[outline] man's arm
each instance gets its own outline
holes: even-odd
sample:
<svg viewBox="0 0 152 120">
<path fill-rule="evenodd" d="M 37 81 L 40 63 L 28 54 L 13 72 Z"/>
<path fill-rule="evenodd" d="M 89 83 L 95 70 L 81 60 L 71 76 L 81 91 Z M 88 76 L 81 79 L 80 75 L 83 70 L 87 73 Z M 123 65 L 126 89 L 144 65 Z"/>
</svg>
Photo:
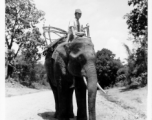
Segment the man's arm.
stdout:
<svg viewBox="0 0 152 120">
<path fill-rule="evenodd" d="M 73 31 L 73 35 L 75 39 L 77 36 L 81 37 L 85 35 L 85 32 L 79 32 L 72 30 Z"/>
<path fill-rule="evenodd" d="M 85 34 L 85 32 L 83 31 L 79 32 L 75 31 L 73 27 L 71 27 L 72 35 L 73 33 L 74 38 L 78 36 L 84 36 Z"/>
<path fill-rule="evenodd" d="M 76 32 L 76 36 L 84 36 L 85 34 L 85 32 Z"/>
<path fill-rule="evenodd" d="M 77 32 L 74 28 L 74 21 L 70 21 L 69 25 L 69 29 L 70 28 L 72 33 L 75 39 L 77 36 L 84 36 L 85 34 L 84 30 L 83 32 L 83 27 L 81 25 L 81 32 Z"/>
<path fill-rule="evenodd" d="M 71 27 L 70 27 L 73 35 L 75 39 L 76 35 L 76 31 L 75 31 L 73 26 Z"/>
</svg>

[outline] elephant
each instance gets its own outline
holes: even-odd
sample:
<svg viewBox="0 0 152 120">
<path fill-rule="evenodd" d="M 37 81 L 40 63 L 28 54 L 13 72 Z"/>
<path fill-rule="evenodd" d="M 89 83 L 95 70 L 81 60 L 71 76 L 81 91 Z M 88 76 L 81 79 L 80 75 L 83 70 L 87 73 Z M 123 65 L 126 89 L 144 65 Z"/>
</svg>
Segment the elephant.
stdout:
<svg viewBox="0 0 152 120">
<path fill-rule="evenodd" d="M 74 117 L 72 98 L 74 89 L 75 90 L 77 106 L 77 120 L 87 120 L 87 107 L 86 102 L 88 102 L 88 114 L 89 120 L 96 120 L 96 115 L 95 106 L 97 87 L 97 75 L 95 65 L 95 53 L 94 46 L 92 42 L 90 37 L 76 37 L 73 41 L 69 43 L 65 42 L 58 45 L 54 52 L 52 53 L 48 51 L 45 58 L 45 66 L 47 74 L 47 78 L 49 82 L 53 92 L 55 103 L 55 109 L 56 111 L 54 117 L 58 118 L 60 120 L 69 120 L 69 119 Z M 86 101 L 86 89 L 88 89 L 88 101 Z M 82 78 L 85 77 L 87 81 L 87 86 L 85 83 Z"/>
</svg>

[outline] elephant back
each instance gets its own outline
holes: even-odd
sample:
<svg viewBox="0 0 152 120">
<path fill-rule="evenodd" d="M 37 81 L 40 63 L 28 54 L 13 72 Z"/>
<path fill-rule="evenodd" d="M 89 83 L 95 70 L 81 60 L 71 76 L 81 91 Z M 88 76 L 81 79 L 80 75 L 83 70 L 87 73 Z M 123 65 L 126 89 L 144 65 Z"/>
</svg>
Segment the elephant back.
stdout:
<svg viewBox="0 0 152 120">
<path fill-rule="evenodd" d="M 62 37 L 52 42 L 48 47 L 43 53 L 44 57 L 45 55 L 47 59 L 49 57 L 52 56 L 53 53 L 58 46 L 66 41 L 66 37 Z"/>
<path fill-rule="evenodd" d="M 65 46 L 69 43 L 65 42 L 62 42 L 64 43 L 59 44 L 54 51 L 52 55 L 52 59 L 54 59 L 55 60 L 58 54 L 58 52 L 61 56 L 66 57 L 67 56 L 67 52 L 65 48 Z"/>
</svg>

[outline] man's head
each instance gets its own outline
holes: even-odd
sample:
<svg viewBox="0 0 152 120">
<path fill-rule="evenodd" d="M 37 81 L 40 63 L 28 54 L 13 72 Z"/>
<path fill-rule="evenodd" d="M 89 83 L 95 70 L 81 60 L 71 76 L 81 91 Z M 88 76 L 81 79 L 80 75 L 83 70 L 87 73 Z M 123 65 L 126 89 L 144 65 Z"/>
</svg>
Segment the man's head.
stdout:
<svg viewBox="0 0 152 120">
<path fill-rule="evenodd" d="M 80 18 L 82 14 L 81 10 L 80 9 L 76 9 L 75 11 L 75 15 L 76 19 L 80 19 Z"/>
</svg>

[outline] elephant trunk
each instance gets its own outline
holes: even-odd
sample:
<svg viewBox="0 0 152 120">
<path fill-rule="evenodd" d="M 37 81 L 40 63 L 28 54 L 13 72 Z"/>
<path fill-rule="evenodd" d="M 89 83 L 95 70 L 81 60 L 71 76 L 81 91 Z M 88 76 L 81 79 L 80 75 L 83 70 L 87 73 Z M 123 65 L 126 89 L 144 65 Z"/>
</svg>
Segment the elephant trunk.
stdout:
<svg viewBox="0 0 152 120">
<path fill-rule="evenodd" d="M 95 64 L 91 62 L 87 64 L 86 71 L 87 75 L 86 73 L 87 78 L 87 82 L 88 94 L 88 108 L 89 116 L 89 120 L 96 120 L 96 116 L 95 105 L 96 99 L 97 85 L 97 76 L 95 66 Z"/>
</svg>

